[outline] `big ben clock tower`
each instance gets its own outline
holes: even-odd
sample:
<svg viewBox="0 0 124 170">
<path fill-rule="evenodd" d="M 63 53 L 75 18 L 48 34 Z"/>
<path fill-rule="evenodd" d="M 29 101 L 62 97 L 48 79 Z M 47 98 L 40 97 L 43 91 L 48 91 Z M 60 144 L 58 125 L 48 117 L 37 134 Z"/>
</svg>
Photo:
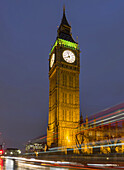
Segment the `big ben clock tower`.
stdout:
<svg viewBox="0 0 124 170">
<path fill-rule="evenodd" d="M 54 45 L 53 46 L 49 55 L 49 115 L 48 119 L 47 138 L 47 143 L 48 147 L 59 146 L 65 147 L 69 148 L 75 145 L 75 137 L 76 127 L 78 126 L 80 117 L 80 113 L 79 92 L 79 84 L 80 62 L 80 52 L 79 47 L 77 42 L 75 42 L 72 36 L 71 31 L 71 27 L 68 22 L 65 15 L 65 8 L 63 8 L 63 15 L 60 26 L 59 27 L 57 31 L 57 37 Z"/>
</svg>

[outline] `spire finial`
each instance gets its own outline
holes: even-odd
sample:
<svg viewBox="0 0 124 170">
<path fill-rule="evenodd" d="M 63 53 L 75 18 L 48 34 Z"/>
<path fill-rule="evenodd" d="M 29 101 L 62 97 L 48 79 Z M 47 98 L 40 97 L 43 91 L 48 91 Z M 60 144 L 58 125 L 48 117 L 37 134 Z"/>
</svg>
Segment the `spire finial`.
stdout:
<svg viewBox="0 0 124 170">
<path fill-rule="evenodd" d="M 65 3 L 63 6 L 63 14 L 65 14 Z"/>
<path fill-rule="evenodd" d="M 78 36 L 76 36 L 77 42 L 78 44 Z"/>
</svg>

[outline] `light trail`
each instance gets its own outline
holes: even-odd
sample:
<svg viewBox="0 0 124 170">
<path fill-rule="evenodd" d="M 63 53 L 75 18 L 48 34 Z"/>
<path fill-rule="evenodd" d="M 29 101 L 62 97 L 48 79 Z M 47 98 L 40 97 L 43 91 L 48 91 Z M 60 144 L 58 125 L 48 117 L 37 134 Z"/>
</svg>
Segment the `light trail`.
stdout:
<svg viewBox="0 0 124 170">
<path fill-rule="evenodd" d="M 103 118 L 111 116 L 121 112 L 124 111 L 124 109 L 117 111 L 106 115 L 104 116 L 99 117 L 95 119 L 95 118 L 92 120 L 88 121 L 88 123 L 94 122 L 94 120 L 97 121 L 95 120 L 103 119 Z M 87 123 L 85 122 L 86 123 L 81 123 L 84 125 Z M 77 127 L 79 127 L 78 125 Z"/>
<path fill-rule="evenodd" d="M 124 117 L 120 118 L 115 120 L 102 123 L 102 125 L 112 123 L 117 121 L 122 120 L 124 119 Z"/>
<path fill-rule="evenodd" d="M 13 160 L 13 159 L 17 161 L 19 161 L 18 164 L 19 165 L 21 166 L 19 167 L 27 166 L 25 167 L 40 168 L 44 167 L 45 169 L 45 166 L 50 167 L 57 167 L 54 169 L 58 169 L 59 167 L 62 168 L 69 168 L 74 169 L 72 168 L 80 169 L 89 170 L 87 169 L 91 170 L 97 170 L 95 169 L 94 168 L 88 167 L 85 165 L 85 166 L 82 164 L 74 162 L 57 161 L 55 161 L 41 160 L 33 158 L 29 158 L 13 157 L 4 157 L 5 159 L 9 159 Z M 35 162 L 40 163 L 39 165 L 35 164 L 37 165 L 33 164 L 29 164 L 28 162 L 34 163 Z M 102 170 L 100 169 L 96 169 L 98 170 Z M 24 162 L 26 161 L 27 163 Z"/>
<path fill-rule="evenodd" d="M 87 147 L 88 149 L 93 148 L 108 147 L 116 146 L 120 146 L 124 145 L 124 143 L 120 143 L 112 144 L 113 143 L 109 144 L 101 144 L 104 142 L 108 142 L 106 141 L 101 141 L 96 143 L 93 145 L 98 144 L 95 146 L 93 146 L 92 143 L 87 143 Z M 37 152 L 40 153 L 44 153 L 42 154 L 48 153 L 52 153 L 66 151 L 62 148 L 64 147 L 59 147 L 57 148 L 58 147 L 54 148 L 51 150 L 45 152 L 41 151 L 43 152 Z M 69 148 L 68 151 L 72 151 L 74 147 L 78 147 L 75 145 L 74 146 L 70 146 L 73 148 Z M 86 148 L 75 148 L 75 150 L 83 150 Z M 31 152 L 33 153 L 26 153 L 26 155 L 34 154 L 36 153 Z M 85 144 L 81 144 L 81 147 L 85 147 Z M 110 140 L 110 142 L 112 142 L 116 141 L 116 139 L 114 140 Z M 124 138 L 118 138 L 123 140 L 124 140 Z M 65 147 L 67 147 L 66 145 Z"/>
<path fill-rule="evenodd" d="M 95 120 L 94 119 L 96 120 L 98 120 L 102 118 L 102 119 L 106 117 L 114 115 L 121 112 L 121 114 L 124 110 L 124 109 L 121 109 L 121 110 L 109 113 L 100 117 L 96 118 L 95 118 L 92 120 L 88 121 L 90 122 Z"/>
<path fill-rule="evenodd" d="M 91 127 L 92 125 L 96 125 L 96 127 L 95 128 L 99 126 L 106 125 L 110 123 L 113 123 L 117 121 L 119 122 L 118 120 L 123 120 L 124 119 L 124 117 L 120 118 L 120 119 L 114 119 L 114 118 L 124 115 L 124 113 L 120 113 L 121 111 L 124 111 L 124 109 L 117 111 L 113 113 L 111 113 L 107 115 L 98 118 L 99 118 L 95 119 L 95 122 L 93 122 L 94 120 L 89 121 L 88 124 L 90 124 Z M 56 132 L 56 133 L 54 133 L 52 135 L 47 137 L 47 136 L 44 136 L 44 137 L 40 138 L 41 140 L 47 138 L 47 139 L 51 139 L 54 135 L 58 135 L 59 133 Z M 89 128 L 86 128 L 84 130 L 86 130 L 89 129 L 90 130 L 90 129 L 94 129 L 89 127 Z M 112 120 L 107 122 L 104 122 L 111 119 L 114 119 L 113 121 Z M 112 117 L 106 118 L 106 119 L 103 119 L 104 118 L 109 116 L 112 116 Z M 98 124 L 98 123 L 103 123 L 101 125 L 96 125 L 96 124 Z M 116 113 L 120 113 L 121 114 L 115 115 Z M 56 140 L 57 138 L 53 138 L 53 140 Z M 84 126 L 86 123 L 83 123 Z M 115 116 L 112 116 L 112 115 L 115 115 Z M 99 120 L 99 119 L 102 119 L 102 120 Z M 96 120 L 99 120 L 99 121 L 96 121 Z M 93 123 L 91 123 L 92 121 Z M 77 128 L 77 126 L 76 127 Z M 79 132 L 80 133 L 80 132 Z"/>
<path fill-rule="evenodd" d="M 90 131 L 88 130 L 94 130 L 102 126 L 103 128 L 105 125 L 109 125 L 110 121 L 109 123 L 105 123 L 104 125 L 102 124 L 103 125 L 98 125 L 94 127 L 90 128 L 92 127 L 84 128 L 84 130 L 80 131 L 77 133 L 75 134 L 80 134 L 80 133 L 85 131 L 86 130 Z M 120 122 L 124 120 L 122 119 L 123 120 L 119 120 L 115 122 L 112 122 L 111 125 L 117 122 Z"/>
<path fill-rule="evenodd" d="M 104 121 L 112 119 L 116 117 L 118 117 L 124 115 L 124 113 L 121 113 L 121 114 L 113 116 L 114 117 L 109 117 L 109 118 L 98 121 L 95 122 L 90 124 L 91 125 L 96 124 L 100 122 L 104 122 Z M 122 118 L 124 118 L 123 116 Z"/>
<path fill-rule="evenodd" d="M 62 148 L 66 147 L 64 148 L 67 148 L 67 146 L 64 146 L 62 147 L 57 147 L 48 149 L 51 151 L 57 151 L 58 149 L 62 149 L 58 151 L 60 151 L 64 150 L 63 151 L 65 150 Z M 112 142 L 120 141 L 124 141 L 124 138 L 117 138 L 110 140 L 109 142 L 113 143 Z M 95 144 L 99 145 L 98 144 L 108 143 L 108 141 L 107 140 L 103 140 L 101 141 L 95 142 L 94 146 Z M 88 143 L 86 144 L 88 145 L 92 145 L 92 142 Z M 73 148 L 77 147 L 76 145 L 72 145 L 74 146 L 70 146 Z M 85 146 L 85 144 L 81 144 L 81 146 Z M 76 148 L 78 149 L 80 148 Z M 121 143 L 120 142 L 120 144 L 121 144 Z M 116 145 L 116 144 L 115 143 L 115 145 Z M 47 152 L 48 152 L 48 151 L 47 150 Z M 43 153 L 43 152 L 42 151 L 42 153 Z"/>
</svg>

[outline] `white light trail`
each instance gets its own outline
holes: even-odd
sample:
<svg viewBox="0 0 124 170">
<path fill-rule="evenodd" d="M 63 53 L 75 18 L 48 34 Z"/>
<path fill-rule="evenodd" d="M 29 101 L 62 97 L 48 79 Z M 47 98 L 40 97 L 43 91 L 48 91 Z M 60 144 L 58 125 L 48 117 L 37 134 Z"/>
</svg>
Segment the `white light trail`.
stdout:
<svg viewBox="0 0 124 170">
<path fill-rule="evenodd" d="M 118 117 L 124 115 L 124 113 L 122 113 L 117 115 L 104 119 L 91 123 L 89 124 L 91 125 L 99 123 L 102 123 L 108 120 L 113 119 L 116 117 Z M 124 118 L 124 117 L 123 116 L 123 118 Z"/>
</svg>

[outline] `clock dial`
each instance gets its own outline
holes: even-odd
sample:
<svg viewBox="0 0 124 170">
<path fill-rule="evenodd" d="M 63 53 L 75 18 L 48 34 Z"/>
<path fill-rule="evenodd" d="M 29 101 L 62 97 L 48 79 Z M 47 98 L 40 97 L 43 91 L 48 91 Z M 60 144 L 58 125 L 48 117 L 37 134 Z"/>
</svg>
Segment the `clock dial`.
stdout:
<svg viewBox="0 0 124 170">
<path fill-rule="evenodd" d="M 65 50 L 63 53 L 63 57 L 66 62 L 70 63 L 74 63 L 75 59 L 75 56 L 73 52 L 69 50 Z"/>
<path fill-rule="evenodd" d="M 53 53 L 50 60 L 50 67 L 52 68 L 53 65 L 55 60 L 55 53 Z"/>
</svg>

